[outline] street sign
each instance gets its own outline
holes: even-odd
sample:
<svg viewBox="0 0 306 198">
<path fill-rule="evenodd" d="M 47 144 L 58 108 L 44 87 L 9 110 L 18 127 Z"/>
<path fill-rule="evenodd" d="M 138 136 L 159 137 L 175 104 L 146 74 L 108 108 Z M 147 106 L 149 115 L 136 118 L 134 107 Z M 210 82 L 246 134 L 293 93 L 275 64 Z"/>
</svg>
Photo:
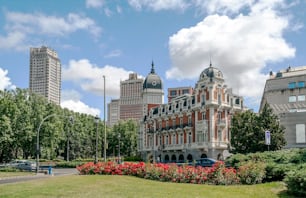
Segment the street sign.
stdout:
<svg viewBox="0 0 306 198">
<path fill-rule="evenodd" d="M 265 143 L 266 145 L 270 145 L 271 143 L 271 136 L 270 131 L 266 130 L 268 131 L 265 131 Z"/>
</svg>

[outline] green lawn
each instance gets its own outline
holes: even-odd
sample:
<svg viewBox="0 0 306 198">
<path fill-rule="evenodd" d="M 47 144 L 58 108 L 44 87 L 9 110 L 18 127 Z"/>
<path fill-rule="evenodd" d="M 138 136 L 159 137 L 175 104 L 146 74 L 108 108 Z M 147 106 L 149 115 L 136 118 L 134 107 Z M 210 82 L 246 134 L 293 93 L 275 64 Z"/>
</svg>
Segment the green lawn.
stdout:
<svg viewBox="0 0 306 198">
<path fill-rule="evenodd" d="M 150 197 L 163 198 L 170 197 L 181 198 L 222 197 L 248 198 L 255 197 L 264 198 L 275 197 L 288 197 L 284 192 L 285 188 L 284 184 L 280 182 L 276 182 L 257 185 L 218 186 L 210 185 L 184 184 L 160 182 L 154 181 L 128 176 L 121 176 L 97 175 L 87 176 L 74 175 L 68 176 L 54 177 L 43 179 L 11 184 L 0 184 L 0 198 L 10 197 L 29 197 L 33 198 L 44 197 L 64 197 L 83 198 L 90 197 L 117 198 L 124 197 L 139 198 Z"/>
<path fill-rule="evenodd" d="M 19 172 L 21 171 L 15 172 L 1 172 L 0 170 L 0 179 L 3 178 L 12 177 L 21 176 L 30 175 L 34 175 L 34 173 L 30 172 Z"/>
</svg>

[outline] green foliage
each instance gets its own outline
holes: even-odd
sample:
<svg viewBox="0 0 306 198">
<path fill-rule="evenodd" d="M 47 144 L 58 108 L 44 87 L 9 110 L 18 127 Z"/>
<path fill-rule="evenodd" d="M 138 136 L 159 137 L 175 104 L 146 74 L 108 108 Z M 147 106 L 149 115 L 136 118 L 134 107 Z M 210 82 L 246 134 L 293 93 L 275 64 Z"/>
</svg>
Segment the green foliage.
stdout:
<svg viewBox="0 0 306 198">
<path fill-rule="evenodd" d="M 100 122 L 96 123 L 93 116 L 74 112 L 67 109 L 63 109 L 59 106 L 48 102 L 45 98 L 30 92 L 26 89 L 17 89 L 15 90 L 8 90 L 0 91 L 0 162 L 8 162 L 14 159 L 23 158 L 21 159 L 36 158 L 36 146 L 38 130 L 39 126 L 39 144 L 40 148 L 39 153 L 41 158 L 48 160 L 55 160 L 59 158 L 67 160 L 67 156 L 71 160 L 81 158 L 93 158 L 95 155 L 96 131 L 98 134 L 98 156 L 102 157 L 102 151 L 105 145 L 103 141 L 104 139 L 104 123 Z M 129 156 L 136 155 L 137 125 L 131 121 L 119 124 L 114 130 L 106 128 L 106 132 L 109 146 L 108 150 L 108 156 L 112 155 L 114 150 L 117 151 L 118 140 L 115 139 L 120 131 L 121 137 L 121 151 L 124 156 Z M 73 122 L 69 119 L 73 116 Z"/>
<path fill-rule="evenodd" d="M 126 120 L 128 121 L 121 121 L 113 126 L 112 130 L 108 132 L 108 156 L 118 156 L 119 152 L 119 143 L 120 145 L 120 156 L 136 156 L 137 154 L 137 125 L 135 121 L 131 120 Z M 124 157 L 125 159 L 126 161 L 126 157 Z"/>
<path fill-rule="evenodd" d="M 124 161 L 137 162 L 143 161 L 141 160 L 143 159 L 139 156 L 126 156 L 128 157 L 124 157 Z"/>
<path fill-rule="evenodd" d="M 239 177 L 242 184 L 246 184 L 250 185 L 251 184 L 255 184 L 262 183 L 263 180 L 265 176 L 265 163 L 259 162 L 254 162 L 250 161 L 246 163 L 241 165 L 239 168 L 237 173 Z"/>
<path fill-rule="evenodd" d="M 0 172 L 20 172 L 20 169 L 15 168 L 13 167 L 7 166 L 5 167 L 0 167 Z"/>
<path fill-rule="evenodd" d="M 263 162 L 267 165 L 265 169 L 266 175 L 263 181 L 265 182 L 278 181 L 282 181 L 289 171 L 295 169 L 301 165 L 305 164 L 305 158 L 306 148 L 303 149 L 289 149 L 274 151 L 268 151 L 260 153 L 252 153 L 244 155 L 242 154 L 236 154 L 227 159 L 226 162 L 237 169 L 242 165 L 248 162 L 258 163 L 257 161 Z"/>
<path fill-rule="evenodd" d="M 268 147 L 265 143 L 265 131 L 269 129 L 271 136 L 271 145 L 269 145 L 269 149 L 273 151 L 281 149 L 286 144 L 284 136 L 285 131 L 284 127 L 279 124 L 278 118 L 272 111 L 268 104 L 265 105 L 261 113 L 258 115 L 251 111 L 247 111 L 234 115 L 232 122 L 231 133 L 231 142 L 232 152 L 237 153 L 242 153 L 244 154 L 258 152 L 263 152 L 268 150 Z"/>
<path fill-rule="evenodd" d="M 301 165 L 300 168 L 298 168 L 289 172 L 286 176 L 284 180 L 287 186 L 288 192 L 296 196 L 302 197 L 306 197 L 306 167 L 305 163 L 302 167 Z"/>
</svg>

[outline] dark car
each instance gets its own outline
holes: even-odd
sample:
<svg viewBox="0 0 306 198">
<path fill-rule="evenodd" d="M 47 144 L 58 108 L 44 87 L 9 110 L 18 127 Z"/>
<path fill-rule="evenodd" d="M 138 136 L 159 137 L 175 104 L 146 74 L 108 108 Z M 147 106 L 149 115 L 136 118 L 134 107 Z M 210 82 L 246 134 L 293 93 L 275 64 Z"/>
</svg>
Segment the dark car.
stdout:
<svg viewBox="0 0 306 198">
<path fill-rule="evenodd" d="M 31 161 L 26 161 L 22 163 L 20 163 L 15 167 L 21 170 L 29 171 L 33 171 L 36 170 L 36 163 Z"/>
<path fill-rule="evenodd" d="M 197 160 L 196 159 L 195 165 L 197 166 L 208 167 L 212 167 L 217 161 L 217 160 L 210 158 L 202 158 Z"/>
</svg>

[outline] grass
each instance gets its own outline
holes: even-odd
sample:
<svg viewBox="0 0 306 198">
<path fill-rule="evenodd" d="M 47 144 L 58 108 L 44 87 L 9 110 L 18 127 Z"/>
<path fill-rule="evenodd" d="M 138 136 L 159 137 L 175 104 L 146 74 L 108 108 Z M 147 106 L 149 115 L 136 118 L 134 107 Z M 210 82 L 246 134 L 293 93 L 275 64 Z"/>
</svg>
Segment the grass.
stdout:
<svg viewBox="0 0 306 198">
<path fill-rule="evenodd" d="M 23 172 L 19 171 L 15 172 L 1 172 L 0 170 L 0 179 L 3 178 L 12 177 L 21 176 L 32 175 L 35 173 L 31 172 Z"/>
<path fill-rule="evenodd" d="M 276 197 L 289 197 L 284 192 L 286 189 L 283 183 L 277 182 L 255 185 L 218 186 L 212 185 L 182 184 L 153 181 L 129 176 L 92 175 L 88 176 L 73 175 L 69 176 L 54 177 L 11 184 L 0 184 L 0 198 L 25 197 L 37 198 L 44 197 L 69 197 L 80 198 L 93 197 L 114 198 L 155 197 L 171 198 L 172 197 L 178 198 L 217 197 L 254 198 L 259 197 L 271 198 Z"/>
</svg>

